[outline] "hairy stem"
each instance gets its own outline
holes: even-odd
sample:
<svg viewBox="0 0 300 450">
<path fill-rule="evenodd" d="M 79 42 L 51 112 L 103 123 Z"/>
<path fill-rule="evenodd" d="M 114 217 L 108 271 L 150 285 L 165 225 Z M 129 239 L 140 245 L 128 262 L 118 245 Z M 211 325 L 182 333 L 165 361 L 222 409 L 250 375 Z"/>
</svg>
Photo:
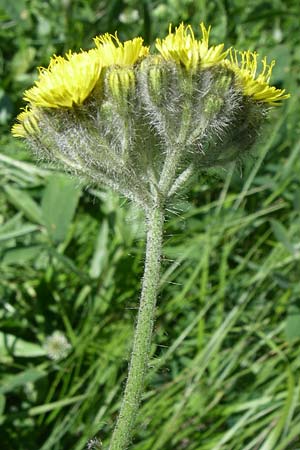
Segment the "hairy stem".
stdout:
<svg viewBox="0 0 300 450">
<path fill-rule="evenodd" d="M 175 139 L 173 143 L 168 146 L 165 160 L 161 175 L 159 184 L 159 188 L 164 198 L 169 196 L 169 191 L 173 184 L 176 177 L 176 173 L 180 164 L 185 148 L 184 142 L 186 141 L 186 137 L 189 130 L 191 115 L 190 110 L 187 104 L 184 107 L 182 112 L 181 125 L 178 136 Z"/>
<path fill-rule="evenodd" d="M 164 216 L 161 207 L 155 207 L 147 212 L 147 237 L 145 267 L 138 315 L 128 376 L 123 399 L 118 419 L 112 437 L 109 450 L 123 450 L 127 449 L 132 437 L 133 428 L 141 398 L 145 376 L 149 358 L 150 349 L 159 279 Z"/>
<path fill-rule="evenodd" d="M 172 146 L 172 150 L 166 157 L 162 171 L 159 184 L 159 188 L 161 192 L 163 197 L 167 197 L 169 193 L 169 190 L 173 183 L 175 178 L 178 167 L 182 154 L 182 145 Z"/>
<path fill-rule="evenodd" d="M 168 197 L 171 197 L 176 194 L 176 193 L 187 181 L 193 174 L 194 172 L 194 166 L 192 162 L 176 179 L 173 184 L 169 191 Z"/>
</svg>

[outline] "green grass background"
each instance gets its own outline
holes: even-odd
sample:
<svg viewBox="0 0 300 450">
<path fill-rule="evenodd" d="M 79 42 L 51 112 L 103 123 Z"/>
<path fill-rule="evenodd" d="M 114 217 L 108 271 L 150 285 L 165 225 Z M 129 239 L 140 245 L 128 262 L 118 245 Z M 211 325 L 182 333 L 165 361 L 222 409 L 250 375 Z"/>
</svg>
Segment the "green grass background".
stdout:
<svg viewBox="0 0 300 450">
<path fill-rule="evenodd" d="M 38 167 L 22 143 L 11 138 L 9 130 L 22 103 L 22 93 L 36 78 L 36 66 L 47 65 L 50 55 L 92 46 L 92 36 L 117 29 L 121 39 L 142 35 L 148 44 L 166 33 L 169 23 L 190 22 L 197 30 L 200 20 L 212 25 L 212 43 L 225 42 L 240 49 L 250 48 L 277 60 L 272 83 L 287 89 L 293 96 L 273 112 L 253 158 L 244 167 L 205 174 L 179 199 L 169 215 L 165 233 L 163 269 L 149 374 L 132 446 L 133 450 L 300 450 L 300 444 L 300 126 L 299 67 L 300 61 L 299 0 L 217 0 L 211 1 L 169 0 L 165 1 L 111 0 L 19 0 L 0 2 L 0 86 L 1 151 L 0 156 L 0 303 L 0 355 L 1 369 L 0 400 L 1 450 L 84 450 L 90 438 L 97 437 L 106 447 L 115 421 L 125 380 L 143 267 L 144 235 L 143 217 L 131 204 L 105 189 L 88 186 L 57 172 L 51 167 Z M 56 330 L 63 332 L 72 346 L 69 356 L 59 361 L 50 360 L 45 351 L 45 339 Z"/>
</svg>

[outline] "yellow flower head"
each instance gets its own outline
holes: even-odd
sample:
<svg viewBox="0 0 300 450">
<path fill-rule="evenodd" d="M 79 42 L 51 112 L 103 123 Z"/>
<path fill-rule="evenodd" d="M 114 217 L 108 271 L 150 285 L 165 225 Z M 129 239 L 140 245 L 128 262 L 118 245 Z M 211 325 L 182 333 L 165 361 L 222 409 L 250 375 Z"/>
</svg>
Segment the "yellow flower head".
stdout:
<svg viewBox="0 0 300 450">
<path fill-rule="evenodd" d="M 207 88 L 205 103 L 202 114 L 221 111 L 221 105 L 231 105 L 237 92 L 240 101 L 244 100 L 248 104 L 247 97 L 254 102 L 259 102 L 274 106 L 291 96 L 269 84 L 274 61 L 268 64 L 265 57 L 262 61 L 262 69 L 258 70 L 258 54 L 249 50 L 241 52 L 232 49 L 224 51 L 224 43 L 214 46 L 209 46 L 209 36 L 211 27 L 206 28 L 203 23 L 199 24 L 202 34 L 201 40 L 195 38 L 193 28 L 182 23 L 173 31 L 170 24 L 168 35 L 163 39 L 156 39 L 156 54 L 149 56 L 149 48 L 143 45 L 143 39 L 139 37 L 123 42 L 115 35 L 105 34 L 94 39 L 96 48 L 78 53 L 69 52 L 63 57 L 54 55 L 51 59 L 48 68 L 39 68 L 39 76 L 33 87 L 25 92 L 24 99 L 30 105 L 17 117 L 17 122 L 12 128 L 12 134 L 16 137 L 26 138 L 36 133 L 44 132 L 41 123 L 45 117 L 60 125 L 60 115 L 50 114 L 42 108 L 60 109 L 64 110 L 81 105 L 95 91 L 101 95 L 95 95 L 95 102 L 86 102 L 87 113 L 85 119 L 78 114 L 79 120 L 91 120 L 96 111 L 93 107 L 98 100 L 100 109 L 104 98 L 103 121 L 110 108 L 115 111 L 115 107 L 121 109 L 122 113 L 131 111 L 131 107 L 138 98 L 137 107 L 140 114 L 144 114 L 143 105 L 151 111 L 155 101 L 161 106 L 169 94 L 169 88 L 179 91 L 178 98 L 186 97 L 186 105 L 193 105 L 193 97 L 198 96 L 202 100 L 205 89 L 199 89 L 202 70 L 211 75 L 211 83 Z M 172 72 L 178 72 L 185 83 L 177 83 Z M 182 110 L 178 111 L 178 121 L 182 115 Z M 170 72 L 170 65 L 165 61 L 173 61 Z M 222 107 L 226 124 L 225 108 Z M 199 77 L 192 76 L 199 71 Z M 187 116 L 193 117 L 192 110 Z M 76 116 L 76 107 L 72 117 Z M 66 110 L 66 117 L 71 115 Z M 165 108 L 168 112 L 169 102 Z M 174 101 L 174 109 L 178 102 Z M 179 121 L 174 128 L 178 128 Z M 181 66 L 187 69 L 182 71 Z M 158 110 L 154 108 L 153 114 Z"/>
<path fill-rule="evenodd" d="M 87 52 L 75 53 L 69 52 L 65 58 L 58 56 L 52 57 L 48 68 L 39 68 L 39 77 L 34 87 L 26 91 L 23 98 L 35 106 L 54 108 L 65 107 L 69 107 L 82 104 L 90 94 L 94 88 L 99 78 L 101 70 L 101 62 L 95 49 Z"/>
<path fill-rule="evenodd" d="M 18 123 L 14 124 L 11 130 L 13 136 L 16 137 L 24 138 L 28 135 L 32 135 L 39 131 L 39 129 L 34 111 L 30 109 L 27 107 L 25 110 L 20 113 L 17 117 Z"/>
<path fill-rule="evenodd" d="M 236 74 L 238 82 L 239 82 L 242 88 L 244 95 L 251 97 L 255 100 L 267 103 L 273 106 L 280 105 L 280 101 L 289 98 L 291 94 L 285 94 L 285 90 L 278 89 L 269 85 L 272 70 L 275 64 L 274 60 L 268 65 L 265 56 L 262 60 L 262 70 L 258 75 L 257 72 L 258 65 L 257 61 L 258 55 L 256 52 L 246 51 L 241 52 L 236 50 L 231 49 L 229 53 L 229 60 L 225 61 L 226 66 L 230 68 Z"/>
<path fill-rule="evenodd" d="M 156 43 L 156 47 L 165 60 L 173 60 L 178 63 L 182 64 L 188 69 L 196 70 L 198 67 L 205 68 L 215 65 L 224 60 L 227 53 L 223 51 L 224 43 L 216 46 L 209 46 L 209 39 L 210 27 L 207 30 L 202 22 L 200 26 L 202 33 L 202 40 L 195 40 L 193 29 L 190 25 L 186 26 L 182 23 L 179 27 L 175 28 L 175 32 L 172 32 L 172 25 L 169 26 L 169 33 L 167 37 L 162 40 L 157 38 Z"/>
<path fill-rule="evenodd" d="M 119 66 L 133 65 L 140 58 L 148 55 L 149 51 L 148 47 L 143 46 L 143 39 L 139 37 L 131 40 L 126 41 L 123 43 L 118 39 L 117 35 L 112 35 L 107 33 L 103 35 L 94 38 L 94 40 L 101 63 L 102 66 L 118 65 Z"/>
</svg>

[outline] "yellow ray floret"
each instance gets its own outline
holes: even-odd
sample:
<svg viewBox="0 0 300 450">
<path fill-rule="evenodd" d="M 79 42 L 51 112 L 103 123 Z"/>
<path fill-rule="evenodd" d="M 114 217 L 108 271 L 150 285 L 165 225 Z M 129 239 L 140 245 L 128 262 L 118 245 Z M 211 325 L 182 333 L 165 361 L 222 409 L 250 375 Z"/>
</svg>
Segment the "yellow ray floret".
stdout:
<svg viewBox="0 0 300 450">
<path fill-rule="evenodd" d="M 267 103 L 273 106 L 280 105 L 280 101 L 289 98 L 291 94 L 285 94 L 285 90 L 278 89 L 269 85 L 272 70 L 275 64 L 274 60 L 269 64 L 267 64 L 266 57 L 262 59 L 262 70 L 259 74 L 257 73 L 258 65 L 257 59 L 258 55 L 256 52 L 246 51 L 241 52 L 231 49 L 229 53 L 229 59 L 225 61 L 225 65 L 231 69 L 236 74 L 238 82 L 239 82 L 242 88 L 244 95 L 251 97 L 255 100 Z"/>
<path fill-rule="evenodd" d="M 133 65 L 140 58 L 148 55 L 149 51 L 148 47 L 143 46 L 143 39 L 139 37 L 131 40 L 126 41 L 123 43 L 118 39 L 117 35 L 112 35 L 107 33 L 105 34 L 94 38 L 94 40 L 102 66 L 107 66 L 116 65 L 120 66 Z"/>
<path fill-rule="evenodd" d="M 27 107 L 27 108 L 18 115 L 17 118 L 18 123 L 14 124 L 11 130 L 13 136 L 16 137 L 24 138 L 29 135 L 33 135 L 39 131 L 39 129 L 35 112 Z"/>
<path fill-rule="evenodd" d="M 181 23 L 179 27 L 175 28 L 175 32 L 172 32 L 172 25 L 169 26 L 169 34 L 165 39 L 156 39 L 156 47 L 165 60 L 173 60 L 178 63 L 182 64 L 188 69 L 206 68 L 215 65 L 224 60 L 228 52 L 224 51 L 224 43 L 216 46 L 209 46 L 209 40 L 210 26 L 207 30 L 202 22 L 200 26 L 202 33 L 202 39 L 199 40 L 195 39 L 193 30 L 190 25 L 186 26 Z"/>
<path fill-rule="evenodd" d="M 36 82 L 34 87 L 26 91 L 24 95 L 25 100 L 36 106 L 54 108 L 65 107 L 69 107 L 82 104 L 90 94 L 94 88 L 99 78 L 101 70 L 101 63 L 96 50 L 91 50 L 87 52 L 75 53 L 70 52 L 64 57 L 56 56 L 52 57 L 48 69 L 40 68 L 39 78 Z"/>
</svg>

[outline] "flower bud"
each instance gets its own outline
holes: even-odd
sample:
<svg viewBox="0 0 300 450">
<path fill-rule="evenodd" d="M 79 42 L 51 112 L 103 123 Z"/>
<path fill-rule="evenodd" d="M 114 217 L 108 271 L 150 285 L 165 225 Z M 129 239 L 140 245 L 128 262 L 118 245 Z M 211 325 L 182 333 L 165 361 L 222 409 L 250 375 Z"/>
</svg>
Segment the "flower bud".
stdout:
<svg viewBox="0 0 300 450">
<path fill-rule="evenodd" d="M 119 68 L 113 67 L 112 70 L 108 71 L 106 75 L 106 93 L 107 97 L 112 96 L 115 100 L 121 102 L 123 106 L 125 101 L 126 103 L 130 96 L 134 95 L 135 83 L 135 74 L 133 69 L 125 67 Z"/>
<path fill-rule="evenodd" d="M 162 66 L 158 64 L 154 64 L 153 66 L 149 67 L 148 72 L 148 81 L 149 91 L 152 98 L 156 104 L 159 104 L 162 99 L 162 95 L 161 94 L 164 86 L 166 86 L 166 74 Z"/>
<path fill-rule="evenodd" d="M 203 96 L 203 113 L 205 117 L 205 123 L 209 124 L 210 121 L 217 117 L 220 121 L 219 113 L 222 113 L 223 123 L 232 115 L 232 109 L 239 107 L 239 100 L 233 87 L 233 75 L 224 69 L 218 71 L 209 69 L 207 73 L 211 72 L 210 87 L 209 92 Z"/>
<path fill-rule="evenodd" d="M 203 111 L 208 121 L 220 111 L 224 103 L 224 99 L 222 97 L 215 94 L 212 94 L 206 97 L 204 103 Z"/>
<path fill-rule="evenodd" d="M 140 94 L 143 102 L 147 109 L 152 110 L 150 109 L 156 106 L 163 107 L 170 110 L 174 105 L 175 98 L 178 98 L 178 74 L 174 63 L 164 61 L 159 57 L 154 57 L 143 61 L 138 70 Z"/>
</svg>

